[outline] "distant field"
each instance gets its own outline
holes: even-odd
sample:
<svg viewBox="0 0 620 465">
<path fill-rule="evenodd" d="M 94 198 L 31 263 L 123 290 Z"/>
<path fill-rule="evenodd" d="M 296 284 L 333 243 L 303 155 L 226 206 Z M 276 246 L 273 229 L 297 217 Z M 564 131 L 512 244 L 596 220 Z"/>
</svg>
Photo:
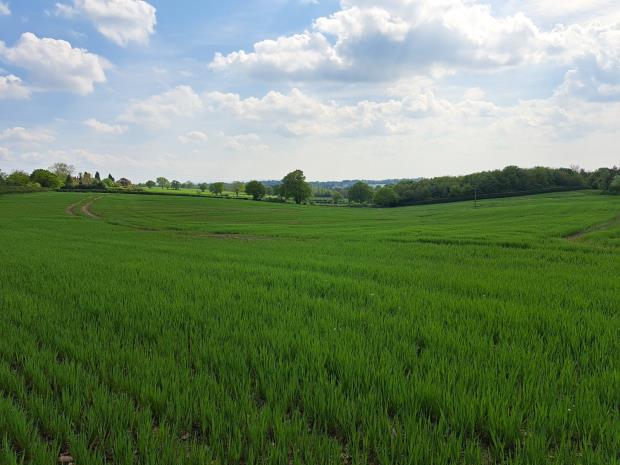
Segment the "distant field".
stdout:
<svg viewBox="0 0 620 465">
<path fill-rule="evenodd" d="M 0 195 L 0 464 L 54 464 L 62 453 L 71 455 L 77 465 L 128 464 L 563 464 L 612 464 L 620 462 L 620 198 L 582 192 L 482 201 L 476 210 L 471 202 L 395 209 L 327 208 L 204 198 L 64 193 Z"/>
</svg>

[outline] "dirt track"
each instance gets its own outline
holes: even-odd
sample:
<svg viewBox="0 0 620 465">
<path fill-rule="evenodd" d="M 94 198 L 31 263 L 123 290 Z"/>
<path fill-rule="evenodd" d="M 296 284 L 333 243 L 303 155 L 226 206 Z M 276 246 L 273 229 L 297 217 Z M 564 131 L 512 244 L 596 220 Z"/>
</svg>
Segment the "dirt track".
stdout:
<svg viewBox="0 0 620 465">
<path fill-rule="evenodd" d="M 95 198 L 87 198 L 84 205 L 81 206 L 80 210 L 83 216 L 86 216 L 93 219 L 101 219 L 101 217 L 93 213 L 90 209 L 93 203 L 101 197 L 97 197 Z M 79 216 L 76 211 L 76 210 L 83 201 L 83 200 L 77 202 L 66 207 L 65 213 L 70 216 L 75 217 Z"/>
<path fill-rule="evenodd" d="M 91 218 L 96 219 L 101 219 L 101 217 L 93 213 L 90 209 L 90 208 L 94 202 L 100 198 L 100 197 L 95 198 L 90 200 L 81 207 L 81 212 L 85 215 Z"/>
<path fill-rule="evenodd" d="M 611 228 L 617 224 L 620 224 L 620 214 L 613 219 L 601 224 L 595 225 L 565 237 L 568 241 L 577 241 L 587 234 L 598 231 L 600 231 Z"/>
</svg>

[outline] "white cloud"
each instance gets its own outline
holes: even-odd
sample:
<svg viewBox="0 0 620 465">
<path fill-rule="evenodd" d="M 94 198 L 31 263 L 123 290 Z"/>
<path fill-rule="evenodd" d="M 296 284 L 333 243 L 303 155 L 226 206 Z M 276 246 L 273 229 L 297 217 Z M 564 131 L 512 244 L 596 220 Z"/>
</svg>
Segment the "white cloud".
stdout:
<svg viewBox="0 0 620 465">
<path fill-rule="evenodd" d="M 570 68 L 561 87 L 557 90 L 556 95 L 576 96 L 586 100 L 603 101 L 620 99 L 620 93 L 617 88 L 620 84 L 620 23 L 602 23 L 597 21 L 584 24 L 556 28 L 557 41 L 556 46 L 565 48 L 564 60 Z"/>
<path fill-rule="evenodd" d="M 285 134 L 293 136 L 337 136 L 358 134 L 393 134 L 406 130 L 404 121 L 446 112 L 450 110 L 450 105 L 446 100 L 437 99 L 430 89 L 398 99 L 392 99 L 380 102 L 364 100 L 352 105 L 342 105 L 332 101 L 324 101 L 307 95 L 297 88 L 287 94 L 271 91 L 261 98 L 252 98 L 242 99 L 239 95 L 215 92 L 206 94 L 204 99 L 210 112 L 220 114 L 225 112 L 241 120 L 276 129 Z"/>
<path fill-rule="evenodd" d="M 561 3 L 556 0 L 510 0 L 510 4 L 516 9 L 526 12 L 528 15 L 547 20 L 564 20 L 568 18 L 582 17 L 585 15 L 590 17 L 604 15 L 613 11 L 617 11 L 617 0 L 563 0 Z"/>
<path fill-rule="evenodd" d="M 171 123 L 173 119 L 195 115 L 202 107 L 202 102 L 199 96 L 188 86 L 179 86 L 167 92 L 150 97 L 145 100 L 132 103 L 128 107 L 119 117 L 119 121 L 123 122 L 136 124 L 151 128 L 159 128 L 168 127 Z"/>
<path fill-rule="evenodd" d="M 92 130 L 101 134 L 114 135 L 120 135 L 124 134 L 127 130 L 127 126 L 117 125 L 113 125 L 101 122 L 93 118 L 84 121 L 84 124 Z"/>
<path fill-rule="evenodd" d="M 232 151 L 239 152 L 246 152 L 267 151 L 271 148 L 262 142 L 259 135 L 252 133 L 241 134 L 230 136 L 223 135 L 225 139 L 225 148 Z"/>
<path fill-rule="evenodd" d="M 252 52 L 238 51 L 227 55 L 217 54 L 210 66 L 217 71 L 236 70 L 260 77 L 303 79 L 391 80 L 413 70 L 426 72 L 435 66 L 475 68 L 493 68 L 540 62 L 545 55 L 547 47 L 543 34 L 531 20 L 522 14 L 503 17 L 494 16 L 490 7 L 463 0 L 393 0 L 381 3 L 381 8 L 374 2 L 360 0 L 342 1 L 342 9 L 328 17 L 317 18 L 311 30 L 296 35 L 256 43 Z"/>
<path fill-rule="evenodd" d="M 11 11 L 9 6 L 7 3 L 0 1 L 0 16 L 9 16 L 11 15 Z"/>
<path fill-rule="evenodd" d="M 27 99 L 31 96 L 31 91 L 25 86 L 20 78 L 16 76 L 12 75 L 6 76 L 0 76 L 0 100 L 5 99 Z"/>
<path fill-rule="evenodd" d="M 106 78 L 104 70 L 109 65 L 104 59 L 83 49 L 73 48 L 68 41 L 46 38 L 38 38 L 35 34 L 27 32 L 23 34 L 14 47 L 7 47 L 4 42 L 0 42 L 0 59 L 10 64 L 27 70 L 30 78 L 36 85 L 45 90 L 55 90 L 72 92 L 83 95 L 91 93 L 94 89 L 94 84 L 106 82 Z"/>
<path fill-rule="evenodd" d="M 208 136 L 206 133 L 198 131 L 191 131 L 186 134 L 178 137 L 179 141 L 185 144 L 195 142 L 204 142 L 208 140 Z"/>
<path fill-rule="evenodd" d="M 140 0 L 74 0 L 73 5 L 61 4 L 56 4 L 56 10 L 57 14 L 68 17 L 81 16 L 85 17 L 91 21 L 99 32 L 117 45 L 124 46 L 132 42 L 143 44 L 148 43 L 150 35 L 154 33 L 156 22 L 156 9 L 150 3 Z"/>
<path fill-rule="evenodd" d="M 288 94 L 271 91 L 261 98 L 241 98 L 238 94 L 209 93 L 204 97 L 208 110 L 220 120 L 231 118 L 233 126 L 242 124 L 258 132 L 280 133 L 287 136 L 311 138 L 315 140 L 346 137 L 352 140 L 366 140 L 374 136 L 417 137 L 427 140 L 437 138 L 459 140 L 457 133 L 464 133 L 474 129 L 502 140 L 513 134 L 524 134 L 547 141 L 574 140 L 597 133 L 617 132 L 620 115 L 620 102 L 589 102 L 573 96 L 557 95 L 547 99 L 525 100 L 512 105 L 500 106 L 488 100 L 481 88 L 466 89 L 462 100 L 452 101 L 436 96 L 436 89 L 419 80 L 408 95 L 404 84 L 397 97 L 381 101 L 362 100 L 352 104 L 321 100 L 294 89 Z M 241 141 L 227 140 L 227 148 L 241 147 Z"/>
<path fill-rule="evenodd" d="M 54 137 L 52 133 L 45 129 L 29 129 L 22 127 L 15 127 L 11 128 L 8 128 L 0 132 L 0 141 L 4 141 L 11 144 L 37 144 L 46 143 L 54 141 Z"/>
<path fill-rule="evenodd" d="M 342 8 L 331 16 L 318 18 L 310 30 L 291 36 L 257 42 L 251 52 L 239 51 L 226 54 L 217 53 L 210 65 L 211 69 L 221 72 L 241 72 L 251 76 L 266 79 L 302 80 L 393 81 L 410 74 L 433 75 L 451 73 L 459 69 L 496 70 L 527 65 L 544 64 L 569 65 L 584 57 L 594 56 L 600 68 L 620 63 L 620 21 L 580 23 L 543 30 L 521 12 L 506 16 L 497 16 L 490 6 L 467 0 L 386 0 L 378 6 L 375 0 L 342 0 Z M 574 4 L 593 3 L 574 0 Z"/>
<path fill-rule="evenodd" d="M 8 158 L 10 154 L 10 152 L 8 148 L 0 146 L 0 158 Z"/>
</svg>

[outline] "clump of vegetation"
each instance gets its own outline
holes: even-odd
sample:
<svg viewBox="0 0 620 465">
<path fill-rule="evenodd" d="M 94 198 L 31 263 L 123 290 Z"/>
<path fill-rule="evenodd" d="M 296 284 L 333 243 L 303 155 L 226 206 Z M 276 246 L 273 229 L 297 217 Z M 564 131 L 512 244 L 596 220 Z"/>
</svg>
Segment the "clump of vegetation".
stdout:
<svg viewBox="0 0 620 465">
<path fill-rule="evenodd" d="M 264 197 L 266 193 L 266 189 L 264 185 L 258 181 L 254 180 L 249 182 L 245 185 L 245 192 L 250 195 L 251 195 L 254 200 L 260 200 Z"/>
<path fill-rule="evenodd" d="M 359 203 L 359 204 L 368 203 L 373 199 L 373 192 L 369 185 L 365 183 L 360 181 L 353 185 L 348 191 L 348 198 L 350 202 Z"/>
<path fill-rule="evenodd" d="M 282 180 L 282 184 L 278 187 L 278 192 L 281 197 L 285 199 L 292 198 L 296 204 L 300 204 L 307 200 L 312 194 L 312 190 L 310 186 L 306 181 L 306 178 L 302 170 L 296 170 L 286 175 Z"/>
<path fill-rule="evenodd" d="M 389 186 L 385 186 L 377 190 L 374 195 L 374 203 L 379 206 L 384 207 L 393 207 L 398 205 L 399 201 L 399 196 L 393 188 Z"/>
<path fill-rule="evenodd" d="M 620 194 L 620 175 L 616 175 L 612 181 L 611 181 L 607 190 L 611 193 L 616 195 Z"/>
</svg>

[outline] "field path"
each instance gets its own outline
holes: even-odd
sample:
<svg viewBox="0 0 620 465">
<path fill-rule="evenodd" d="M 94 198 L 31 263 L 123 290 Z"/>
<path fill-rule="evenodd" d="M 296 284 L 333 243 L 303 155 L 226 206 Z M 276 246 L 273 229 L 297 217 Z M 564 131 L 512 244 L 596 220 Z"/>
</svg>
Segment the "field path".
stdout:
<svg viewBox="0 0 620 465">
<path fill-rule="evenodd" d="M 606 222 L 591 226 L 583 230 L 577 232 L 565 237 L 568 241 L 577 241 L 587 234 L 594 232 L 608 229 L 620 223 L 620 214 L 614 218 Z"/>
<path fill-rule="evenodd" d="M 74 210 L 81 202 L 82 201 L 80 201 L 66 207 L 65 211 L 68 215 L 73 217 L 77 216 Z"/>
<path fill-rule="evenodd" d="M 101 219 L 101 217 L 93 213 L 90 209 L 93 203 L 97 200 L 101 198 L 102 197 L 97 197 L 87 201 L 81 208 L 81 212 L 85 215 L 91 218 L 96 219 Z"/>
</svg>

